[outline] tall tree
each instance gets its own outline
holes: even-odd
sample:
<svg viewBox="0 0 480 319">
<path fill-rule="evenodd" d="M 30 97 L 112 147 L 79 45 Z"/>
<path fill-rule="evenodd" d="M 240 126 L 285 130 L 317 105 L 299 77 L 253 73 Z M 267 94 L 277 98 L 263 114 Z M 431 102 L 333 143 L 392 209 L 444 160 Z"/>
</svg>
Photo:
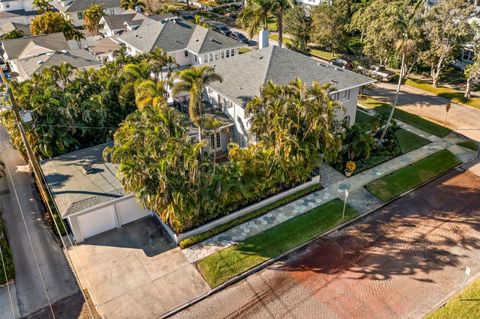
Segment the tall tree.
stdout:
<svg viewBox="0 0 480 319">
<path fill-rule="evenodd" d="M 205 89 L 205 86 L 213 82 L 219 81 L 223 81 L 222 77 L 216 73 L 213 67 L 204 65 L 205 66 L 192 67 L 188 69 L 182 70 L 177 74 L 177 79 L 180 80 L 173 85 L 173 96 L 183 92 L 189 92 L 189 106 L 188 111 L 190 119 L 198 129 L 199 133 L 199 141 L 202 142 L 202 117 L 204 105 L 202 100 L 202 96 Z"/>
<path fill-rule="evenodd" d="M 350 26 L 352 29 L 360 31 L 360 41 L 363 42 L 363 39 L 365 31 L 368 26 L 369 21 L 366 19 L 365 14 L 368 8 L 372 1 L 373 0 L 360 0 L 354 3 L 353 4 L 353 12 L 351 21 Z"/>
<path fill-rule="evenodd" d="M 388 27 L 390 29 L 386 32 L 392 34 L 397 34 L 397 39 L 395 42 L 395 48 L 397 55 L 401 57 L 401 65 L 397 87 L 394 102 L 385 126 L 380 137 L 379 141 L 381 144 L 390 125 L 398 102 L 398 99 L 406 67 L 406 59 L 408 55 L 413 54 L 415 50 L 414 39 L 418 34 L 419 25 L 421 20 L 420 17 L 420 10 L 423 4 L 423 0 L 403 0 L 391 5 L 391 9 L 396 13 L 395 17 L 396 17 Z"/>
<path fill-rule="evenodd" d="M 474 10 L 473 6 L 463 0 L 451 0 L 449 1 L 441 1 L 430 10 L 428 12 L 425 18 L 426 20 L 424 25 L 425 33 L 428 43 L 428 49 L 422 55 L 422 60 L 431 68 L 431 76 L 434 87 L 438 87 L 438 80 L 445 65 L 449 62 L 454 59 L 459 50 L 462 46 L 473 38 L 473 32 L 472 27 L 467 20 Z"/>
<path fill-rule="evenodd" d="M 143 1 L 139 0 L 121 0 L 120 6 L 125 9 L 130 9 L 135 10 L 138 8 L 145 9 L 145 5 Z"/>
<path fill-rule="evenodd" d="M 284 20 L 284 14 L 287 9 L 292 8 L 296 6 L 296 1 L 292 0 L 273 0 L 273 12 L 277 18 L 278 43 L 278 46 L 281 47 L 283 46 L 283 36 L 284 26 L 283 28 Z"/>
<path fill-rule="evenodd" d="M 63 32 L 67 40 L 74 39 L 78 41 L 84 38 L 84 35 L 77 29 L 75 27 L 71 21 L 64 18 L 62 14 L 58 12 L 49 12 L 51 11 L 43 13 L 42 15 L 36 17 L 31 20 L 30 29 L 33 35 L 37 35 L 48 34 L 58 32 Z"/>
<path fill-rule="evenodd" d="M 338 0 L 340 1 L 335 1 L 331 4 L 324 2 L 314 8 L 311 13 L 312 19 L 312 40 L 334 53 L 341 51 L 345 49 L 349 22 L 349 7 L 350 5 L 348 0 Z"/>
<path fill-rule="evenodd" d="M 52 11 L 56 8 L 51 4 L 51 1 L 49 0 L 33 0 L 32 6 L 37 9 L 39 13 L 44 13 L 48 11 Z"/>
<path fill-rule="evenodd" d="M 274 3 L 270 0 L 249 0 L 240 13 L 237 18 L 237 24 L 242 28 L 246 29 L 251 39 L 253 36 L 261 27 L 264 30 L 268 30 L 268 18 L 272 15 L 272 11 L 274 7 Z"/>
<path fill-rule="evenodd" d="M 285 27 L 285 31 L 292 35 L 293 37 L 290 42 L 287 43 L 287 47 L 295 51 L 307 54 L 309 50 L 308 45 L 310 41 L 311 34 L 311 19 L 303 6 L 296 6 L 290 9 L 286 12 Z"/>
<path fill-rule="evenodd" d="M 98 34 L 100 26 L 99 23 L 101 19 L 105 14 L 104 8 L 103 4 L 94 4 L 83 12 L 84 20 L 84 24 L 88 31 L 89 31 L 96 35 Z"/>
</svg>

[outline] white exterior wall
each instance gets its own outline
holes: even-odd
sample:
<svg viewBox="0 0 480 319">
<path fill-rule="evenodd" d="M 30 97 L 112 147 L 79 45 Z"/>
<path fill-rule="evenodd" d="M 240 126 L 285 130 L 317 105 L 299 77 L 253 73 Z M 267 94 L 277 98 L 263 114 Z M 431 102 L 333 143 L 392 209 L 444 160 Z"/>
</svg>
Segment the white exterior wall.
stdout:
<svg viewBox="0 0 480 319">
<path fill-rule="evenodd" d="M 9 1 L 5 2 L 1 2 L 0 5 L 0 11 L 8 11 L 21 10 L 25 9 L 25 11 L 32 11 L 31 10 L 31 8 L 28 10 L 25 8 L 24 7 L 24 2 L 22 1 Z M 31 6 L 31 2 L 30 5 Z"/>
<path fill-rule="evenodd" d="M 239 49 L 237 48 L 233 48 L 235 49 L 229 49 L 218 51 L 202 54 L 198 57 L 198 64 L 210 63 L 218 60 L 227 58 L 238 55 L 239 53 Z"/>
<path fill-rule="evenodd" d="M 191 65 L 192 55 L 193 54 L 186 50 L 179 50 L 181 51 L 169 52 L 168 54 L 174 57 L 176 63 L 180 66 L 186 66 Z"/>
</svg>

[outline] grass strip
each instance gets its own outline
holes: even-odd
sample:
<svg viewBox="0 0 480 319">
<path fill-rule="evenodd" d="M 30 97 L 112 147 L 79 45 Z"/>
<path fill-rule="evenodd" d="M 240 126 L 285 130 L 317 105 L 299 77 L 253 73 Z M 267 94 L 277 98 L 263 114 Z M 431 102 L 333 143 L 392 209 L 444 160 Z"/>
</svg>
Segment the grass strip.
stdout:
<svg viewBox="0 0 480 319">
<path fill-rule="evenodd" d="M 336 199 L 318 207 L 306 213 L 282 223 L 244 241 L 234 246 L 225 249 L 211 255 L 197 262 L 197 267 L 211 287 L 215 287 L 240 274 L 307 241 L 312 239 L 341 224 L 346 221 L 355 217 L 359 214 L 354 209 L 348 206 L 345 213 L 345 219 L 342 220 L 343 201 Z"/>
<path fill-rule="evenodd" d="M 402 154 L 410 152 L 431 143 L 430 141 L 424 138 L 404 129 L 399 129 L 395 131 L 395 136 L 397 140 L 401 150 Z"/>
<path fill-rule="evenodd" d="M 466 319 L 476 319 L 480 318 L 480 280 L 478 280 L 469 286 L 458 295 L 452 298 L 444 307 L 440 308 L 431 314 L 426 317 L 426 319 L 455 319 L 459 318 Z"/>
<path fill-rule="evenodd" d="M 394 118 L 398 120 L 413 126 L 424 131 L 439 137 L 443 137 L 447 135 L 450 131 L 450 129 L 424 119 L 414 114 L 406 112 L 398 108 L 394 112 Z M 368 108 L 373 109 L 382 115 L 388 116 L 388 115 L 391 110 L 391 105 L 378 100 L 371 98 L 366 99 L 362 99 L 360 102 L 362 105 Z"/>
<path fill-rule="evenodd" d="M 463 141 L 465 142 L 461 142 L 457 143 L 457 145 L 475 151 L 479 150 L 478 149 L 478 144 L 476 142 L 472 141 Z"/>
<path fill-rule="evenodd" d="M 0 245 L 2 252 L 3 258 L 3 262 L 4 262 L 7 275 L 9 281 L 15 279 L 15 271 L 12 253 L 7 238 L 5 229 L 4 222 L 0 214 Z M 0 285 L 5 285 L 7 282 L 2 264 L 0 260 Z"/>
<path fill-rule="evenodd" d="M 376 180 L 366 185 L 366 189 L 378 198 L 385 202 L 393 199 L 405 192 L 416 187 L 455 166 L 461 163 L 454 154 L 447 150 L 441 150 L 429 156 L 406 167 L 400 169 L 391 174 Z"/>
<path fill-rule="evenodd" d="M 416 88 L 433 94 L 440 97 L 443 97 L 452 101 L 453 102 L 466 105 L 477 108 L 480 108 L 480 98 L 476 97 L 470 98 L 466 98 L 463 91 L 453 89 L 444 87 L 438 87 L 436 88 L 431 85 L 428 81 L 424 81 L 416 79 L 407 79 L 405 83 L 406 85 L 411 86 Z"/>
<path fill-rule="evenodd" d="M 222 225 L 220 225 L 210 230 L 200 234 L 189 237 L 183 240 L 179 243 L 180 248 L 185 248 L 189 247 L 223 232 L 235 226 L 239 225 L 252 219 L 256 218 L 265 214 L 272 210 L 305 196 L 315 191 L 322 189 L 322 187 L 320 184 L 316 184 L 309 187 L 305 189 L 290 195 L 286 197 L 268 205 Z"/>
</svg>

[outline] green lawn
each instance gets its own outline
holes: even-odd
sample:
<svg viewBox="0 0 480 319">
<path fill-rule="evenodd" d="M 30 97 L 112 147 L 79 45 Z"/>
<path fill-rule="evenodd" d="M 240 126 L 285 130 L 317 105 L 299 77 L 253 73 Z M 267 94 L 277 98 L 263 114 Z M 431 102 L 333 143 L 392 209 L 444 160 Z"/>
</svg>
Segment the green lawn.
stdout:
<svg viewBox="0 0 480 319">
<path fill-rule="evenodd" d="M 7 275 L 9 281 L 15 278 L 15 271 L 14 266 L 13 259 L 10 247 L 7 239 L 3 220 L 0 215 L 0 245 L 3 256 L 3 262 L 5 263 L 5 267 Z M 5 273 L 4 272 L 2 263 L 0 260 L 0 286 L 6 283 Z"/>
<path fill-rule="evenodd" d="M 383 201 L 386 202 L 395 198 L 407 191 L 426 182 L 436 176 L 461 163 L 449 150 L 442 150 L 406 167 L 402 168 L 391 174 L 374 181 L 366 185 L 366 189 Z"/>
<path fill-rule="evenodd" d="M 429 315 L 424 319 L 476 319 L 480 318 L 480 280 L 477 280 L 458 295 L 454 297 L 443 307 Z"/>
<path fill-rule="evenodd" d="M 411 125 L 424 131 L 440 137 L 446 136 L 450 131 L 448 128 L 442 126 L 424 119 L 414 114 L 409 113 L 397 108 L 394 114 L 394 118 L 398 120 Z M 360 100 L 359 103 L 364 106 L 371 109 L 375 109 L 378 113 L 384 115 L 388 115 L 391 109 L 391 105 L 375 99 L 369 98 Z"/>
<path fill-rule="evenodd" d="M 395 133 L 398 142 L 400 147 L 403 154 L 410 152 L 417 149 L 430 143 L 430 141 L 424 138 L 406 130 L 402 129 L 398 129 Z"/>
<path fill-rule="evenodd" d="M 316 184 L 288 196 L 259 209 L 231 221 L 222 225 L 216 227 L 210 230 L 200 234 L 192 236 L 180 241 L 179 246 L 183 249 L 205 240 L 223 232 L 235 226 L 243 223 L 263 215 L 274 209 L 287 204 L 322 188 L 321 184 Z"/>
<path fill-rule="evenodd" d="M 242 47 L 240 48 L 239 49 L 239 54 L 242 54 L 247 53 L 252 51 L 253 50 L 247 47 Z"/>
<path fill-rule="evenodd" d="M 330 52 L 315 48 L 310 47 L 309 51 L 310 55 L 321 59 L 328 60 L 333 59 L 331 58 L 341 56 L 337 54 L 333 54 Z M 271 40 L 278 41 L 278 33 L 270 33 L 269 37 Z M 284 35 L 283 40 L 284 44 L 286 44 L 291 42 L 291 40 Z"/>
<path fill-rule="evenodd" d="M 480 98 L 475 97 L 469 99 L 464 97 L 464 92 L 444 87 L 440 87 L 436 88 L 432 86 L 429 82 L 416 79 L 407 79 L 405 84 L 414 87 L 431 93 L 435 95 L 443 97 L 453 101 L 454 102 L 471 106 L 476 108 L 480 108 Z"/>
<path fill-rule="evenodd" d="M 470 150 L 477 151 L 478 149 L 478 144 L 476 142 L 472 141 L 463 141 L 465 142 L 460 142 L 456 144 L 465 148 L 472 149 Z"/>
<path fill-rule="evenodd" d="M 316 237 L 338 225 L 359 215 L 355 210 L 347 206 L 344 220 L 341 219 L 343 206 L 343 202 L 336 199 L 312 210 L 304 214 L 294 218 L 246 240 L 234 246 L 224 249 L 197 262 L 197 267 L 211 287 L 215 287 L 240 274 L 307 241 Z"/>
</svg>

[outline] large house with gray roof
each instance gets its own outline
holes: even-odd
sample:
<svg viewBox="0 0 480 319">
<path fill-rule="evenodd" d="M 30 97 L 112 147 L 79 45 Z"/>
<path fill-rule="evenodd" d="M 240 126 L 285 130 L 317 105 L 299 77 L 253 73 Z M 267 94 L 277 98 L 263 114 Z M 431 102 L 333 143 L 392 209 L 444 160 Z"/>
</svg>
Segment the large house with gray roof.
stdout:
<svg viewBox="0 0 480 319">
<path fill-rule="evenodd" d="M 120 6 L 120 0 L 75 0 L 71 1 L 59 1 L 59 3 L 56 7 L 66 18 L 70 19 L 75 26 L 84 26 L 84 21 L 83 12 L 87 9 L 91 7 L 92 5 L 99 4 L 103 5 L 105 13 L 108 15 L 118 15 L 123 13 L 127 11 Z"/>
<path fill-rule="evenodd" d="M 298 78 L 309 85 L 315 81 L 321 84 L 331 84 L 332 89 L 331 96 L 343 105 L 344 109 L 337 114 L 337 120 L 346 122 L 351 125 L 355 124 L 355 119 L 358 97 L 361 87 L 375 82 L 373 79 L 311 58 L 302 54 L 283 48 L 272 46 L 247 53 L 228 59 L 215 61 L 210 63 L 215 67 L 215 71 L 222 76 L 223 81 L 213 83 L 207 86 L 206 93 L 209 101 L 214 107 L 222 109 L 234 123 L 232 135 L 233 141 L 243 147 L 248 144 L 248 131 L 250 126 L 248 117 L 245 113 L 245 106 L 254 96 L 258 96 L 263 85 L 270 80 L 277 84 L 286 84 Z"/>
<path fill-rule="evenodd" d="M 175 17 L 158 21 L 150 20 L 139 27 L 135 30 L 127 32 L 118 37 L 118 40 L 126 45 L 127 50 L 127 54 L 135 55 L 151 51 L 156 48 L 161 48 L 165 52 L 175 58 L 176 63 L 180 66 L 196 65 L 228 58 L 239 54 L 239 48 L 246 45 L 215 31 L 186 21 L 179 18 Z"/>
<path fill-rule="evenodd" d="M 4 61 L 8 62 L 12 71 L 16 73 L 16 80 L 21 81 L 29 79 L 34 73 L 38 72 L 44 68 L 67 63 L 71 64 L 76 69 L 85 69 L 91 67 L 97 67 L 102 64 L 92 55 L 88 51 L 81 49 L 74 49 L 70 47 L 62 32 L 52 34 L 7 40 L 1 41 L 1 51 Z"/>
</svg>

